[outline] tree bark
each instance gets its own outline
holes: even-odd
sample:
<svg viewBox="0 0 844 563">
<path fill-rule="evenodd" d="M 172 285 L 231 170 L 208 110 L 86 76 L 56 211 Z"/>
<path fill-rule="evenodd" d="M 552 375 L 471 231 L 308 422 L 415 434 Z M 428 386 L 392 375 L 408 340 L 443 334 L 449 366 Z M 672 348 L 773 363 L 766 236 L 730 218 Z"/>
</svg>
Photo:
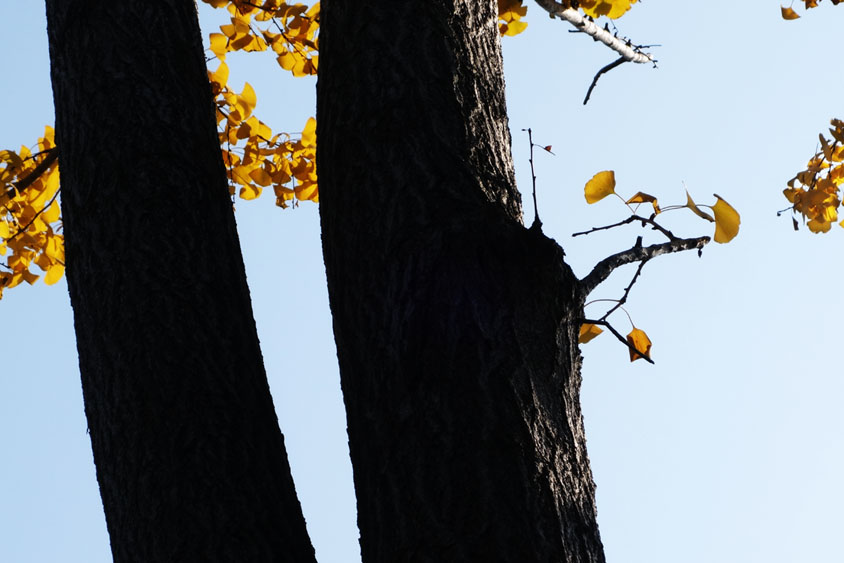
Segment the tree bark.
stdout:
<svg viewBox="0 0 844 563">
<path fill-rule="evenodd" d="M 324 254 L 348 422 L 364 562 L 603 562 L 604 558 L 597 526 L 593 484 L 586 449 L 579 399 L 581 362 L 576 340 L 584 298 L 558 244 L 522 224 L 520 199 L 514 181 L 495 5 L 492 0 L 373 0 L 365 5 L 327 0 L 322 7 L 318 96 L 318 162 Z"/>
<path fill-rule="evenodd" d="M 67 276 L 74 317 L 86 413 L 114 562 L 315 562 L 296 494 L 263 367 L 215 125 L 214 112 L 194 3 L 189 0 L 138 2 L 107 0 L 47 0 L 48 27 L 56 119 L 56 139 L 61 151 L 62 208 L 66 240 Z"/>
</svg>

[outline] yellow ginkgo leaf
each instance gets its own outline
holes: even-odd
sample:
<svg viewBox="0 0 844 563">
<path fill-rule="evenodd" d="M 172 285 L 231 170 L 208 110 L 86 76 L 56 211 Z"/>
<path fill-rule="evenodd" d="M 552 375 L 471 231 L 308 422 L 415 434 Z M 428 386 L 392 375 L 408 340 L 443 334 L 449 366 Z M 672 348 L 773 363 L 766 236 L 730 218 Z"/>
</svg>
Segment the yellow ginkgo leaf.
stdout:
<svg viewBox="0 0 844 563">
<path fill-rule="evenodd" d="M 637 0 L 581 0 L 579 4 L 586 14 L 594 18 L 601 16 L 606 16 L 612 19 L 618 18 L 625 14 Z"/>
<path fill-rule="evenodd" d="M 614 175 L 614 171 L 601 171 L 594 175 L 586 184 L 584 190 L 587 203 L 590 204 L 594 203 L 613 193 L 616 183 Z"/>
<path fill-rule="evenodd" d="M 715 217 L 716 227 L 714 240 L 719 243 L 726 243 L 732 240 L 739 233 L 740 217 L 737 211 L 719 196 L 715 194 L 717 200 L 716 204 L 712 207 Z"/>
<path fill-rule="evenodd" d="M 587 343 L 596 337 L 604 331 L 599 327 L 594 324 L 588 323 L 583 323 L 580 328 L 578 342 L 582 344 Z"/>
<path fill-rule="evenodd" d="M 257 103 L 257 98 L 254 90 L 250 84 L 246 81 L 243 91 L 238 97 L 238 105 L 242 105 L 241 112 L 244 118 L 248 117 L 254 109 Z"/>
<path fill-rule="evenodd" d="M 44 280 L 46 285 L 52 285 L 56 283 L 60 280 L 64 273 L 65 267 L 61 264 L 53 264 L 49 269 L 46 275 Z"/>
<path fill-rule="evenodd" d="M 796 13 L 793 9 L 789 7 L 785 7 L 781 6 L 782 18 L 786 20 L 794 20 L 800 18 L 800 15 Z"/>
<path fill-rule="evenodd" d="M 11 237 L 12 231 L 8 222 L 0 220 L 0 239 L 7 239 Z"/>
<path fill-rule="evenodd" d="M 632 331 L 627 335 L 627 343 L 642 354 L 637 353 L 633 349 L 629 349 L 630 359 L 631 362 L 644 357 L 645 358 L 650 359 L 650 352 L 652 344 L 645 332 L 639 329 L 634 327 Z"/>
<path fill-rule="evenodd" d="M 659 214 L 661 211 L 657 201 L 657 198 L 649 194 L 644 193 L 640 191 L 638 192 L 625 203 L 631 204 L 634 203 L 650 203 L 653 207 L 655 214 Z"/>
<path fill-rule="evenodd" d="M 255 199 L 261 195 L 262 189 L 261 187 L 252 184 L 249 184 L 242 186 L 239 192 L 239 198 L 246 200 L 251 200 Z"/>
<path fill-rule="evenodd" d="M 686 192 L 687 196 L 687 204 L 684 206 L 687 207 L 698 216 L 711 222 L 715 222 L 712 216 L 698 208 L 698 207 L 692 199 L 687 190 Z"/>
<path fill-rule="evenodd" d="M 526 22 L 516 21 L 512 21 L 501 26 L 501 30 L 505 36 L 514 36 L 519 34 L 523 32 L 526 28 L 528 24 Z"/>
<path fill-rule="evenodd" d="M 316 146 L 316 120 L 312 117 L 307 120 L 307 121 L 304 129 L 302 133 L 301 141 L 304 146 L 308 147 L 312 147 Z"/>
</svg>

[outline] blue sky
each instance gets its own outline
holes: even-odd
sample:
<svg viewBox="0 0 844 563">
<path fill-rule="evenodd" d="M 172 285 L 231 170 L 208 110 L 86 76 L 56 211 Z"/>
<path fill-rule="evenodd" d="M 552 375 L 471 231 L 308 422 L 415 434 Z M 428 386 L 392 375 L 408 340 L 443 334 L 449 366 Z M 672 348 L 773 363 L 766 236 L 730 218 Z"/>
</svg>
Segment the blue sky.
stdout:
<svg viewBox="0 0 844 563">
<path fill-rule="evenodd" d="M 630 246 L 640 232 L 635 227 L 571 239 L 571 233 L 623 219 L 626 209 L 612 198 L 587 207 L 582 186 L 597 170 L 615 169 L 619 193 L 630 195 L 640 190 L 657 195 L 663 205 L 685 202 L 683 182 L 698 203 L 713 203 L 716 192 L 742 213 L 742 231 L 730 245 L 709 245 L 700 259 L 693 252 L 650 261 L 631 294 L 627 310 L 652 339 L 655 364 L 629 363 L 626 349 L 606 334 L 584 346 L 583 403 L 589 450 L 598 492 L 598 517 L 609 561 L 632 563 L 786 563 L 841 558 L 844 496 L 844 417 L 839 403 L 844 392 L 837 355 L 844 332 L 839 328 L 844 230 L 837 226 L 825 237 L 792 231 L 790 219 L 775 214 L 787 204 L 780 193 L 786 181 L 805 164 L 832 116 L 844 117 L 841 96 L 844 78 L 834 54 L 844 9 L 825 2 L 793 23 L 781 20 L 777 2 L 710 2 L 706 4 L 647 0 L 617 22 L 621 32 L 639 43 L 657 43 L 658 70 L 625 64 L 602 77 L 587 107 L 580 104 L 594 73 L 615 55 L 529 5 L 527 32 L 504 41 L 508 102 L 518 180 L 524 192 L 530 188 L 525 127 L 533 128 L 535 142 L 552 145 L 556 156 L 537 153 L 538 199 L 546 233 L 562 244 L 577 275 L 584 276 L 599 259 Z M 69 303 L 64 282 L 49 288 L 40 283 L 7 291 L 0 305 L 4 333 L 0 379 L 0 561 L 92 563 L 111 561 L 85 423 Z M 359 560 L 350 464 L 320 246 L 317 207 L 310 203 L 284 212 L 263 199 L 237 203 L 237 215 L 258 327 L 276 406 L 309 528 L 321 563 L 347 563 Z M 43 4 L 2 2 L 14 16 L 0 19 L 0 49 L 5 52 L 0 149 L 33 143 L 53 117 Z M 232 86 L 249 79 L 258 93 L 257 113 L 275 130 L 298 131 L 314 110 L 314 80 L 289 78 L 268 55 L 230 56 Z M 711 234 L 711 226 L 682 209 L 664 217 L 667 227 L 684 236 Z M 595 292 L 595 297 L 618 297 L 634 271 L 628 266 Z M 214 13 L 201 9 L 206 34 L 214 30 Z M 626 317 L 615 315 L 617 329 L 629 332 Z"/>
</svg>

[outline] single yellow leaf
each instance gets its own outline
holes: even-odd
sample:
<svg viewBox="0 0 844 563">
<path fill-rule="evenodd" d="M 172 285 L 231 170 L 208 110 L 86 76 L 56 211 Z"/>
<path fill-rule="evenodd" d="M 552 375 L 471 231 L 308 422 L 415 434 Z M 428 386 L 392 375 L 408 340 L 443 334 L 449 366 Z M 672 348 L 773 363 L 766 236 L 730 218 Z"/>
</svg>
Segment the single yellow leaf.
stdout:
<svg viewBox="0 0 844 563">
<path fill-rule="evenodd" d="M 584 190 L 587 203 L 590 204 L 594 203 L 613 193 L 616 183 L 614 175 L 614 171 L 604 171 L 596 173 L 586 184 Z"/>
<path fill-rule="evenodd" d="M 643 193 L 642 191 L 638 192 L 625 203 L 629 204 L 634 203 L 650 203 L 653 207 L 655 214 L 659 214 L 661 211 L 657 201 L 657 198 L 649 194 Z"/>
<path fill-rule="evenodd" d="M 634 348 L 643 354 L 643 355 L 633 351 L 633 349 L 629 349 L 630 361 L 632 362 L 643 357 L 650 359 L 650 352 L 652 344 L 645 332 L 639 329 L 634 327 L 632 331 L 627 336 L 627 342 Z"/>
<path fill-rule="evenodd" d="M 60 280 L 64 273 L 65 267 L 61 264 L 53 264 L 49 269 L 45 277 L 45 284 L 52 285 L 56 283 Z"/>
<path fill-rule="evenodd" d="M 272 183 L 272 179 L 268 173 L 262 168 L 257 168 L 249 173 L 250 178 L 256 183 L 261 186 L 266 187 Z"/>
<path fill-rule="evenodd" d="M 578 342 L 582 344 L 587 343 L 597 336 L 603 332 L 603 329 L 594 324 L 588 323 L 583 323 L 580 328 Z"/>
<path fill-rule="evenodd" d="M 796 13 L 793 9 L 789 7 L 785 7 L 781 6 L 781 10 L 782 18 L 786 20 L 794 20 L 800 18 L 800 15 Z"/>
<path fill-rule="evenodd" d="M 250 184 L 242 186 L 239 192 L 239 198 L 246 200 L 251 200 L 255 199 L 261 195 L 262 189 L 261 187 Z"/>
<path fill-rule="evenodd" d="M 516 21 L 512 21 L 502 25 L 501 28 L 503 35 L 508 36 L 513 36 L 517 35 L 521 33 L 525 30 L 528 25 L 526 22 Z"/>
<path fill-rule="evenodd" d="M 732 240 L 739 233 L 740 217 L 737 211 L 719 196 L 715 194 L 717 200 L 716 204 L 712 207 L 715 217 L 716 227 L 714 238 L 715 242 L 722 243 L 726 243 Z"/>
<path fill-rule="evenodd" d="M 246 82 L 242 91 L 238 98 L 239 105 L 243 106 L 241 110 L 244 119 L 248 117 L 254 109 L 257 103 L 257 98 L 254 90 L 250 84 Z"/>
<path fill-rule="evenodd" d="M 687 196 L 687 204 L 684 206 L 687 207 L 697 215 L 702 218 L 707 220 L 711 222 L 715 222 L 715 219 L 712 218 L 712 216 L 698 208 L 698 207 L 692 199 L 687 190 L 686 192 Z"/>
<path fill-rule="evenodd" d="M 624 15 L 637 0 L 581 0 L 579 3 L 584 12 L 588 15 L 594 18 L 601 16 L 606 16 L 612 19 L 616 19 Z"/>
<path fill-rule="evenodd" d="M 210 33 L 210 50 L 221 60 L 223 60 L 227 51 L 228 43 L 228 39 L 225 35 L 218 33 Z"/>
<path fill-rule="evenodd" d="M 48 209 L 42 213 L 41 217 L 45 223 L 54 223 L 59 219 L 60 215 L 60 208 L 57 200 L 53 199 Z"/>
<path fill-rule="evenodd" d="M 11 237 L 12 233 L 11 229 L 9 225 L 6 221 L 0 221 L 0 238 L 7 239 Z"/>
<path fill-rule="evenodd" d="M 303 146 L 310 147 L 316 147 L 316 120 L 311 116 L 307 121 L 304 129 L 302 133 L 301 141 Z"/>
<path fill-rule="evenodd" d="M 211 81 L 215 82 L 221 85 L 221 86 L 225 86 L 227 82 L 229 74 L 229 68 L 225 62 L 221 62 L 217 68 L 210 76 Z"/>
</svg>

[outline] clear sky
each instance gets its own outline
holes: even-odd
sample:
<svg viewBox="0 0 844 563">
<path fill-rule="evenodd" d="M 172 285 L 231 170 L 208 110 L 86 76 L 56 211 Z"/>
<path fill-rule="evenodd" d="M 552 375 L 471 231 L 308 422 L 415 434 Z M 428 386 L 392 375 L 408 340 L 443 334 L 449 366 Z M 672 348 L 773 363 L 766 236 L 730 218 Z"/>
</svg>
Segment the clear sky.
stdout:
<svg viewBox="0 0 844 563">
<path fill-rule="evenodd" d="M 839 326 L 844 232 L 839 226 L 825 237 L 792 231 L 790 218 L 775 216 L 787 203 L 780 193 L 787 180 L 804 165 L 832 116 L 844 117 L 841 99 L 844 81 L 836 51 L 844 9 L 825 2 L 793 23 L 781 20 L 777 1 L 687 3 L 647 0 L 618 21 L 620 32 L 638 43 L 657 43 L 658 70 L 625 64 L 601 78 L 588 106 L 580 104 L 595 71 L 615 58 L 612 53 L 530 5 L 525 34 L 504 40 L 507 92 L 518 179 L 524 193 L 530 189 L 525 127 L 533 127 L 535 142 L 552 145 L 556 156 L 537 154 L 538 198 L 546 233 L 562 244 L 577 275 L 584 276 L 599 259 L 630 246 L 640 232 L 636 227 L 572 239 L 571 233 L 623 219 L 625 207 L 611 199 L 587 207 L 582 186 L 597 170 L 615 169 L 619 193 L 630 195 L 640 190 L 656 195 L 662 204 L 685 203 L 683 181 L 698 203 L 713 203 L 716 192 L 742 213 L 742 231 L 731 244 L 707 246 L 701 259 L 694 253 L 661 257 L 646 266 L 626 309 L 652 339 L 655 364 L 629 363 L 626 349 L 607 334 L 584 346 L 583 405 L 590 454 L 598 492 L 598 517 L 609 561 L 629 563 L 789 563 L 838 560 L 844 551 L 840 530 L 844 520 L 844 421 L 839 353 L 844 333 Z M 104 563 L 111 560 L 84 417 L 69 301 L 64 281 L 50 288 L 40 283 L 7 291 L 0 305 L 3 332 L 0 381 L 0 562 Z M 263 198 L 237 204 L 237 216 L 264 357 L 297 486 L 320 563 L 359 562 L 354 498 L 315 204 L 282 211 Z M 1 0 L 0 43 L 4 61 L 1 94 L 0 149 L 33 144 L 53 116 L 43 3 Z M 252 83 L 258 94 L 257 114 L 275 130 L 297 131 L 314 111 L 314 80 L 289 78 L 266 54 L 230 56 L 231 84 Z M 712 233 L 712 227 L 682 209 L 664 217 L 667 226 L 686 237 Z M 618 297 L 634 271 L 627 267 L 597 291 L 595 297 Z M 214 16 L 202 7 L 204 32 L 214 31 Z M 622 333 L 630 331 L 625 316 L 613 317 Z"/>
</svg>

